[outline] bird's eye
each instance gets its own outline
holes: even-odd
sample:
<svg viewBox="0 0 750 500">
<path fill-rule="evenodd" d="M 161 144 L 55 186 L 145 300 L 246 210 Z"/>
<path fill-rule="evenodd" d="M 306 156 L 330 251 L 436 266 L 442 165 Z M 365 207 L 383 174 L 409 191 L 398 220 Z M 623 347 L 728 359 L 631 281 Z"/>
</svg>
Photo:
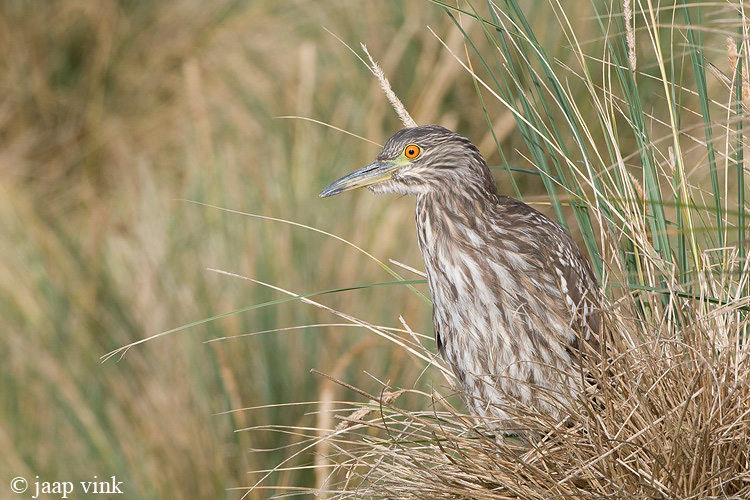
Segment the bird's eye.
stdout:
<svg viewBox="0 0 750 500">
<path fill-rule="evenodd" d="M 417 158 L 420 154 L 422 149 L 418 146 L 414 144 L 411 144 L 406 146 L 404 150 L 404 155 L 409 159 L 413 159 Z"/>
</svg>

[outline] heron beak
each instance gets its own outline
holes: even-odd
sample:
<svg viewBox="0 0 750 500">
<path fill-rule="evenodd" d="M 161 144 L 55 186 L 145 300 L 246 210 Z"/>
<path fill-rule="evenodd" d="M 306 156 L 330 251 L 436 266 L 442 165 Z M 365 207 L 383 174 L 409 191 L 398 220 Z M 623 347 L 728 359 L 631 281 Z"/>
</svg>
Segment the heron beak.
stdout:
<svg viewBox="0 0 750 500">
<path fill-rule="evenodd" d="M 401 165 L 394 161 L 376 161 L 341 178 L 331 184 L 320 193 L 319 197 L 327 197 L 335 195 L 345 191 L 368 186 L 391 179 L 393 172 L 398 169 Z"/>
</svg>

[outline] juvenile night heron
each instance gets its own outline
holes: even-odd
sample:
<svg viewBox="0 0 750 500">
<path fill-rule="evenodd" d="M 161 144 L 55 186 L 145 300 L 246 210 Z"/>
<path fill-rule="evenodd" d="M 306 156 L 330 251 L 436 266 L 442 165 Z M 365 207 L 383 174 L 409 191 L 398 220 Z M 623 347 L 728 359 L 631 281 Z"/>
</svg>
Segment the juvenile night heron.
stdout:
<svg viewBox="0 0 750 500">
<path fill-rule="evenodd" d="M 403 128 L 388 140 L 374 162 L 332 183 L 319 196 L 325 197 L 363 186 L 374 192 L 416 195 L 416 221 L 418 241 L 423 258 L 433 303 L 434 332 L 440 355 L 448 364 L 462 386 L 469 409 L 499 427 L 513 427 L 513 419 L 507 410 L 517 401 L 560 419 L 565 415 L 563 402 L 581 391 L 580 360 L 585 351 L 598 352 L 599 288 L 589 262 L 566 231 L 540 212 L 517 200 L 498 194 L 494 180 L 478 148 L 467 139 L 438 125 Z"/>
</svg>

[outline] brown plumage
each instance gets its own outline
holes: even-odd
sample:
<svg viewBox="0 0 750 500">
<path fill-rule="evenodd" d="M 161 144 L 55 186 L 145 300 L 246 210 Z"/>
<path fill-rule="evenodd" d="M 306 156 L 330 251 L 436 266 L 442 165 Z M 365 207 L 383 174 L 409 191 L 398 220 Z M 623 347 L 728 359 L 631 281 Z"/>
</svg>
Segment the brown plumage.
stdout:
<svg viewBox="0 0 750 500">
<path fill-rule="evenodd" d="M 438 350 L 460 381 L 468 407 L 496 427 L 510 428 L 514 424 L 507 410 L 519 402 L 561 419 L 566 402 L 577 395 L 582 384 L 578 366 L 582 351 L 598 352 L 599 289 L 590 264 L 567 232 L 540 212 L 517 200 L 499 194 L 483 156 L 469 140 L 442 127 L 433 125 L 402 129 L 387 141 L 375 162 L 336 181 L 321 193 L 323 197 L 364 186 L 377 193 L 396 193 L 416 195 L 416 220 L 418 243 L 424 259 L 433 306 L 433 321 Z"/>
</svg>

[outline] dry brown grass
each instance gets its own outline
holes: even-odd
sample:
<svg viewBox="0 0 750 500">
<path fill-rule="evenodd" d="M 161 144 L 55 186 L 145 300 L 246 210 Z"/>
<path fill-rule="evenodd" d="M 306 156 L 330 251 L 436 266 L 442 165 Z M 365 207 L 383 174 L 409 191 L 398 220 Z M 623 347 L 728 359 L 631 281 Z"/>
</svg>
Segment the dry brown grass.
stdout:
<svg viewBox="0 0 750 500">
<path fill-rule="evenodd" d="M 608 359 L 602 363 L 589 363 L 585 368 L 597 382 L 584 400 L 571 403 L 569 419 L 562 423 L 512 403 L 506 410 L 515 415 L 521 430 L 516 436 L 494 436 L 469 415 L 463 415 L 438 393 L 397 390 L 384 386 L 381 394 L 368 394 L 341 383 L 369 401 L 352 412 L 337 411 L 338 427 L 322 438 L 333 451 L 317 464 L 333 469 L 315 493 L 332 498 L 450 499 L 531 499 L 574 498 L 671 499 L 748 498 L 750 491 L 750 356 L 744 333 L 747 329 L 747 316 L 737 310 L 744 304 L 731 304 L 690 320 L 681 317 L 679 329 L 668 318 L 674 305 L 695 310 L 697 301 L 668 293 L 666 303 L 661 295 L 649 297 L 655 315 L 666 319 L 657 325 L 635 320 L 637 303 L 624 297 L 609 309 L 607 320 L 612 337 L 607 344 Z M 424 410 L 417 413 L 402 404 L 405 398 L 414 397 Z"/>
</svg>

